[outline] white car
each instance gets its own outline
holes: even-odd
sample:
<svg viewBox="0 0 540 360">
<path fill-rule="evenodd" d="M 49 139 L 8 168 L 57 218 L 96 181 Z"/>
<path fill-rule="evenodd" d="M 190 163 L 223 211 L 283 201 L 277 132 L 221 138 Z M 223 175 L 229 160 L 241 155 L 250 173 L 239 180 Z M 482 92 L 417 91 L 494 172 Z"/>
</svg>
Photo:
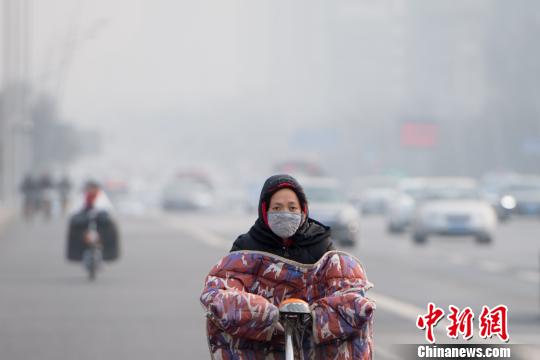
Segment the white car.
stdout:
<svg viewBox="0 0 540 360">
<path fill-rule="evenodd" d="M 360 177 L 352 180 L 350 187 L 348 196 L 351 202 L 365 215 L 385 215 L 388 209 L 388 205 L 395 196 L 397 179 L 393 177 L 381 176 L 370 176 L 366 177 Z"/>
<path fill-rule="evenodd" d="M 426 179 L 422 178 L 409 178 L 399 181 L 395 195 L 388 205 L 387 216 L 387 230 L 392 233 L 400 233 L 409 228 L 414 218 L 417 204 L 421 199 L 422 192 L 426 185 Z"/>
<path fill-rule="evenodd" d="M 182 176 L 176 178 L 165 187 L 162 197 L 162 208 L 167 211 L 198 210 L 203 210 L 212 208 L 215 203 L 215 197 L 213 185 L 204 179 L 192 178 L 188 176 Z"/>
<path fill-rule="evenodd" d="M 311 218 L 331 227 L 332 239 L 341 245 L 350 246 L 354 246 L 358 241 L 360 222 L 360 216 L 356 208 L 347 202 L 345 197 L 337 180 L 330 178 L 309 178 L 298 180 L 304 189 L 309 203 L 309 210 Z"/>
<path fill-rule="evenodd" d="M 478 243 L 491 243 L 497 223 L 497 216 L 492 206 L 482 198 L 474 180 L 470 179 L 457 178 L 455 179 L 439 179 L 428 184 L 421 203 L 417 208 L 413 222 L 413 241 L 418 244 L 425 243 L 429 235 L 470 236 L 474 236 Z"/>
</svg>

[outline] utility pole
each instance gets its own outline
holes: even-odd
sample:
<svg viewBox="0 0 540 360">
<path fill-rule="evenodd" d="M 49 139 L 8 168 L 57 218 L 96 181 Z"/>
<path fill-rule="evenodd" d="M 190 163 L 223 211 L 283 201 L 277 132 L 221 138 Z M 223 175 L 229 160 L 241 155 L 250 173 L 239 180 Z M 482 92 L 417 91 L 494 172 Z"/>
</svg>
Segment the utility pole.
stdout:
<svg viewBox="0 0 540 360">
<path fill-rule="evenodd" d="M 17 190 L 17 186 L 26 170 L 28 171 L 30 164 L 29 158 L 30 150 L 30 131 L 31 127 L 29 105 L 29 84 L 28 80 L 29 64 L 29 42 L 30 38 L 29 19 L 31 0 L 3 0 L 3 58 L 2 81 L 2 104 L 0 116 L 0 201 L 6 205 L 13 207 Z"/>
<path fill-rule="evenodd" d="M 3 5 L 3 22 L 4 26 L 3 31 L 3 57 L 2 90 L 2 103 L 0 123 L 0 200 L 4 204 L 8 202 L 8 197 L 11 172 L 10 166 L 11 152 L 10 119 L 11 121 L 10 110 L 10 86 L 12 71 L 12 62 L 11 58 L 12 54 L 12 5 L 10 0 L 4 0 Z"/>
</svg>

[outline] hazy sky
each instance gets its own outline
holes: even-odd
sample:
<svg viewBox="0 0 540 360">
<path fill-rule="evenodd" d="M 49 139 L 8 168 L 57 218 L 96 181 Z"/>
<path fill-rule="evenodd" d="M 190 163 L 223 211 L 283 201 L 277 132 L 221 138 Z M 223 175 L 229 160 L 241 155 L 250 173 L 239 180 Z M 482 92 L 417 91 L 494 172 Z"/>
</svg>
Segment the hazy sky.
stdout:
<svg viewBox="0 0 540 360">
<path fill-rule="evenodd" d="M 146 169 L 160 165 L 155 162 L 182 164 L 194 159 L 244 167 L 246 158 L 256 163 L 269 162 L 289 156 L 326 156 L 327 163 L 347 169 L 348 163 L 336 161 L 346 155 L 352 164 L 373 164 L 366 171 L 377 171 L 385 166 L 385 157 L 401 163 L 398 132 L 400 122 L 409 119 L 429 119 L 440 122 L 449 157 L 462 156 L 452 153 L 465 126 L 451 129 L 451 122 L 471 123 L 489 116 L 488 96 L 493 89 L 488 80 L 488 38 L 497 39 L 489 26 L 501 4 L 486 0 L 468 2 L 405 0 L 297 0 L 195 0 L 174 1 L 126 0 L 34 0 L 32 15 L 32 78 L 38 90 L 50 92 L 58 98 L 62 117 L 74 123 L 102 130 L 105 138 L 105 158 L 115 166 L 125 166 L 134 152 L 144 151 L 138 158 Z"/>
<path fill-rule="evenodd" d="M 55 0 L 35 3 L 33 16 L 34 50 L 32 73 L 38 87 L 59 96 L 61 113 L 69 121 L 103 130 L 107 141 L 107 150 L 115 149 L 106 156 L 122 158 L 133 149 L 133 145 L 146 146 L 153 155 L 178 152 L 178 142 L 187 144 L 185 153 L 176 155 L 178 163 L 189 157 L 211 158 L 218 148 L 230 144 L 230 139 L 219 143 L 220 135 L 235 134 L 231 128 L 242 124 L 242 135 L 248 135 L 271 126 L 270 121 L 277 122 L 281 119 L 249 119 L 247 115 L 231 118 L 226 113 L 250 113 L 267 93 L 268 81 L 267 61 L 268 17 L 264 12 L 265 1 L 254 7 L 249 1 L 123 1 L 119 0 L 95 1 Z M 211 125 L 216 127 L 205 132 L 205 137 L 194 136 Z M 215 145 L 207 153 L 201 143 Z M 260 122 L 259 127 L 250 125 L 251 121 Z"/>
<path fill-rule="evenodd" d="M 75 121 L 83 123 L 100 123 L 135 114 L 159 112 L 174 108 L 183 103 L 203 101 L 211 97 L 227 97 L 236 95 L 241 90 L 237 75 L 243 67 L 237 46 L 238 36 L 235 22 L 235 1 L 205 1 L 189 2 L 167 1 L 80 1 L 57 1 L 35 2 L 35 37 L 34 42 L 36 50 L 34 65 L 36 75 L 48 71 L 47 67 L 57 66 L 64 54 L 68 53 L 68 64 L 50 80 L 63 79 L 62 105 L 63 113 Z"/>
<path fill-rule="evenodd" d="M 307 2 L 229 0 L 163 1 L 120 0 L 94 1 L 53 0 L 45 2 L 35 0 L 33 12 L 33 46 L 32 73 L 39 89 L 50 91 L 61 99 L 60 107 L 62 116 L 69 121 L 103 130 L 107 141 L 107 158 L 122 157 L 133 150 L 133 145 L 146 146 L 154 158 L 175 152 L 178 162 L 195 158 L 225 161 L 236 153 L 240 159 L 248 148 L 264 157 L 277 158 L 287 156 L 289 135 L 308 125 L 316 125 L 324 120 L 325 80 L 325 24 L 320 18 L 323 1 Z"/>
</svg>

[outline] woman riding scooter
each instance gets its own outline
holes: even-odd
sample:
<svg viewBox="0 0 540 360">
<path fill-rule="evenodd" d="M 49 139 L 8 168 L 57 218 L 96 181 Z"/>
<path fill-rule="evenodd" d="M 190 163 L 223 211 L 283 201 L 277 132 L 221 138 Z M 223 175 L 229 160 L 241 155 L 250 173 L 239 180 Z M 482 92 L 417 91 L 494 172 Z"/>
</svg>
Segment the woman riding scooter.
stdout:
<svg viewBox="0 0 540 360">
<path fill-rule="evenodd" d="M 330 228 L 309 217 L 308 200 L 300 184 L 289 175 L 276 175 L 268 178 L 262 189 L 258 207 L 259 216 L 249 232 L 238 237 L 232 246 L 231 253 L 223 258 L 210 270 L 200 299 L 207 315 L 207 334 L 212 358 L 221 359 L 280 359 L 285 357 L 285 344 L 278 306 L 288 299 L 297 298 L 306 302 L 311 313 L 310 323 L 303 323 L 303 336 L 297 336 L 296 343 L 301 359 L 371 359 L 373 350 L 372 333 L 372 322 L 375 303 L 364 295 L 371 286 L 359 261 L 349 254 L 335 250 L 330 235 Z"/>
</svg>

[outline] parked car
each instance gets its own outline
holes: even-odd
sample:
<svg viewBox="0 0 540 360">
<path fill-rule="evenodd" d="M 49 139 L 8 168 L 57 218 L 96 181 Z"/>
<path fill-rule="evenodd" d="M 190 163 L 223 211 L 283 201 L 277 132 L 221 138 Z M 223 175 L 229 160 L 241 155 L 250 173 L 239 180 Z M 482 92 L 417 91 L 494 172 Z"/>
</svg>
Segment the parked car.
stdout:
<svg viewBox="0 0 540 360">
<path fill-rule="evenodd" d="M 357 210 L 347 201 L 345 196 L 341 191 L 340 183 L 334 178 L 320 178 L 307 178 L 299 180 L 305 190 L 309 203 L 310 217 L 326 225 L 331 227 L 332 237 L 339 245 L 349 246 L 353 246 L 358 242 L 360 222 L 360 216 Z"/>
<path fill-rule="evenodd" d="M 461 178 L 441 178 L 439 179 L 431 179 L 427 185 L 420 204 L 417 209 L 413 222 L 413 239 L 416 244 L 425 243 L 429 236 L 434 235 L 465 236 L 474 236 L 479 244 L 491 243 L 497 222 L 497 218 L 494 210 L 488 202 L 483 199 L 475 181 L 471 179 Z"/>
</svg>

